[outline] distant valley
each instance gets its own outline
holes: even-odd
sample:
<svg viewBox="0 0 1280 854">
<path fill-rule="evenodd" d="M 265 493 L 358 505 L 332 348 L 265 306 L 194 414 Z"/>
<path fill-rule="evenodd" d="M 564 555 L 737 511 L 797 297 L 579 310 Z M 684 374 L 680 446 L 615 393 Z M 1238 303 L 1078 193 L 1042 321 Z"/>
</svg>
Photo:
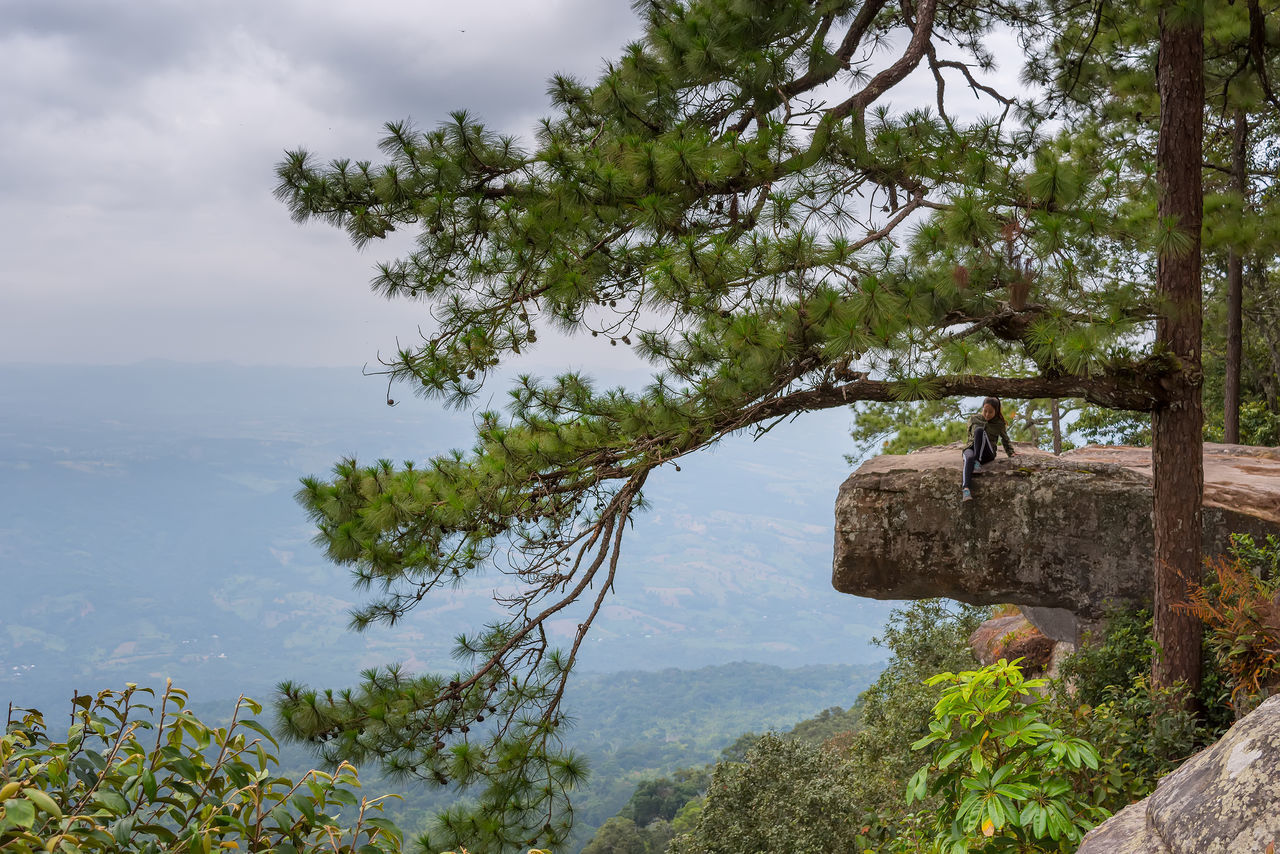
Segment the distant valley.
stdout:
<svg viewBox="0 0 1280 854">
<path fill-rule="evenodd" d="M 414 669 L 448 669 L 451 639 L 459 630 L 499 616 L 485 588 L 429 602 L 394 630 L 348 632 L 346 612 L 357 601 L 345 569 L 329 564 L 311 542 L 312 528 L 292 497 L 300 475 L 325 473 L 339 457 L 417 459 L 470 443 L 470 418 L 409 397 L 394 409 L 384 405 L 382 385 L 352 369 L 253 368 L 151 362 L 125 367 L 7 365 L 0 369 L 0 572 L 13 595 L 0 615 L 0 700 L 52 704 L 72 692 L 170 677 L 199 696 L 264 695 L 284 677 L 336 688 L 353 682 L 359 669 L 399 660 Z M 650 480 L 650 504 L 626 544 L 615 595 L 594 629 L 581 668 L 590 671 L 702 666 L 744 660 L 787 666 L 874 663 L 880 654 L 869 642 L 887 616 L 887 604 L 838 595 L 829 587 L 832 501 L 845 472 L 847 413 L 823 413 L 780 428 L 757 443 L 741 437 Z M 577 624 L 571 613 L 550 628 L 564 640 Z"/>
</svg>

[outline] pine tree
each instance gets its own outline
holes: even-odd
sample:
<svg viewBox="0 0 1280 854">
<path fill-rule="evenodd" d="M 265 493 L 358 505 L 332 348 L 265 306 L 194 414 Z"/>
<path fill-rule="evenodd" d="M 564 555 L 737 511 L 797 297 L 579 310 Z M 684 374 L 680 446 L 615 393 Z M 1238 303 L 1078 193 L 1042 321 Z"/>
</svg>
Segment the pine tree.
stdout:
<svg viewBox="0 0 1280 854">
<path fill-rule="evenodd" d="M 1173 609 L 1201 573 L 1199 504 L 1203 483 L 1200 440 L 1204 432 L 1202 336 L 1202 226 L 1210 255 L 1223 254 L 1227 281 L 1223 417 L 1228 441 L 1238 441 L 1239 377 L 1241 367 L 1243 254 L 1273 244 L 1273 218 L 1250 198 L 1248 125 L 1266 121 L 1280 103 L 1274 97 L 1269 79 L 1275 76 L 1274 28 L 1260 4 L 1179 2 L 1093 3 L 1089 15 L 1071 17 L 1074 4 L 1055 4 L 1052 17 L 1069 25 L 1048 41 L 1050 48 L 1032 68 L 1058 91 L 1074 117 L 1110 129 L 1106 135 L 1116 155 L 1128 158 L 1134 176 L 1155 180 L 1157 345 L 1175 358 L 1179 369 L 1169 377 L 1169 396 L 1152 410 L 1156 545 L 1155 635 L 1160 654 L 1154 661 L 1156 684 L 1199 683 L 1199 624 Z M 1204 138 L 1210 141 L 1209 187 L 1217 192 L 1205 198 Z M 1156 173 L 1143 175 L 1142 159 L 1156 162 Z"/>
<path fill-rule="evenodd" d="M 654 381 L 642 390 L 598 389 L 582 374 L 516 381 L 505 412 L 479 412 L 475 447 L 414 464 L 340 462 L 329 479 L 309 478 L 299 494 L 333 560 L 349 565 L 373 598 L 352 617 L 355 628 L 396 621 L 435 591 L 467 584 L 486 568 L 512 577 L 506 619 L 457 640 L 458 672 L 415 676 L 394 668 L 367 672 L 360 687 L 336 693 L 282 685 L 279 713 L 294 737 L 317 741 L 331 758 L 380 759 L 388 770 L 443 784 L 485 784 L 476 806 L 442 816 L 443 840 L 489 850 L 563 838 L 569 823 L 564 798 L 583 773 L 582 761 L 559 750 L 564 683 L 619 570 L 624 528 L 642 505 L 648 473 L 738 432 L 765 430 L 800 413 L 850 404 L 989 394 L 1021 399 L 1080 399 L 1115 409 L 1157 413 L 1157 434 L 1178 429 L 1175 446 L 1187 450 L 1184 413 L 1198 401 L 1197 298 L 1126 271 L 1193 257 L 1183 243 L 1191 214 L 1165 206 L 1160 215 L 1181 217 L 1164 235 L 1179 251 L 1133 238 L 1132 163 L 1112 156 L 1097 135 L 1038 131 L 1048 113 L 1040 102 L 997 91 L 981 76 L 995 61 L 984 41 L 997 21 L 1019 24 L 1039 40 L 1053 24 L 1039 8 L 945 0 L 838 2 L 834 0 L 638 0 L 646 31 L 591 85 L 560 75 L 549 84 L 553 109 L 528 149 L 460 111 L 432 130 L 390 123 L 382 144 L 386 162 L 319 161 L 306 151 L 291 151 L 279 168 L 278 194 L 299 222 L 316 218 L 345 229 L 359 246 L 399 228 L 418 229 L 418 245 L 407 257 L 378 266 L 375 291 L 431 303 L 436 329 L 386 362 L 388 374 L 454 406 L 468 406 L 493 370 L 551 329 L 632 348 L 654 365 Z M 932 74 L 937 94 L 930 106 L 892 106 L 887 98 L 917 67 Z M 1198 492 L 1161 466 L 1157 514 L 1198 503 Z M 550 649 L 543 625 L 569 613 L 581 618 L 567 650 Z M 965 121 L 949 109 L 956 93 L 985 100 L 991 114 Z M 1188 554 L 1165 523 L 1158 551 Z"/>
</svg>

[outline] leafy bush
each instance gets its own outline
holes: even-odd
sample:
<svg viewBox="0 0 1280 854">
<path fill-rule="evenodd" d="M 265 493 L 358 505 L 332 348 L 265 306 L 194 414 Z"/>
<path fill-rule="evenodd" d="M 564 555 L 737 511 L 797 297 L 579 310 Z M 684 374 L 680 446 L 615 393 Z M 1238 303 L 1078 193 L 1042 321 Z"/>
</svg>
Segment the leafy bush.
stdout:
<svg viewBox="0 0 1280 854">
<path fill-rule="evenodd" d="M 639 826 L 632 819 L 621 816 L 615 816 L 606 821 L 582 850 L 581 854 L 663 854 L 673 834 L 671 822 L 660 818 L 655 820 L 644 826 Z"/>
<path fill-rule="evenodd" d="M 1141 610 L 1114 610 L 1107 615 L 1103 632 L 1086 638 L 1086 642 L 1064 662 L 1052 696 L 1055 722 L 1069 732 L 1094 744 L 1102 757 L 1105 771 L 1097 783 L 1098 804 L 1114 811 L 1153 792 L 1160 778 L 1178 767 L 1187 758 L 1212 741 L 1230 725 L 1230 714 L 1222 699 L 1222 674 L 1207 655 L 1198 702 L 1201 715 L 1190 712 L 1181 688 L 1152 689 L 1150 678 L 1153 648 L 1151 611 Z"/>
<path fill-rule="evenodd" d="M 1250 401 L 1242 404 L 1240 411 L 1240 425 L 1241 443 L 1250 445 L 1273 446 L 1280 445 L 1280 414 L 1269 410 L 1264 401 Z"/>
<path fill-rule="evenodd" d="M 228 726 L 210 727 L 185 710 L 187 695 L 170 685 L 160 698 L 158 712 L 149 702 L 154 692 L 131 685 L 124 690 L 73 698 L 72 722 L 64 741 L 51 739 L 40 711 L 11 709 L 0 747 L 0 847 L 7 852 L 208 852 L 216 848 L 285 853 L 320 850 L 336 852 L 400 852 L 402 836 L 390 822 L 376 815 L 382 807 L 375 801 L 358 799 L 349 788 L 360 785 L 354 768 L 344 764 L 333 774 L 312 770 L 296 781 L 273 774 L 275 742 L 264 727 L 241 713 L 261 714 L 261 705 L 242 697 Z"/>
<path fill-rule="evenodd" d="M 904 783 L 919 766 L 919 758 L 910 745 L 928 733 L 933 709 L 942 689 L 925 683 L 928 678 L 942 672 L 968 669 L 977 665 L 967 640 L 986 617 L 989 609 L 942 600 L 922 600 L 894 609 L 881 637 L 875 641 L 890 650 L 891 656 L 879 679 L 860 696 L 861 728 L 854 734 L 846 755 L 857 770 L 860 805 L 876 818 L 870 823 L 880 826 L 886 839 L 898 835 L 901 823 L 910 820 L 902 795 Z"/>
<path fill-rule="evenodd" d="M 668 850 L 672 854 L 743 854 L 764 851 L 785 851 L 789 854 L 827 854 L 834 851 L 863 851 L 867 846 L 854 767 L 835 752 L 803 741 L 770 734 L 763 736 L 748 752 L 744 763 L 718 763 L 696 826 L 691 832 L 675 837 Z"/>
<path fill-rule="evenodd" d="M 893 611 L 879 643 L 892 653 L 883 672 L 850 711 L 831 709 L 797 726 L 787 735 L 745 736 L 725 751 L 704 800 L 693 799 L 672 821 L 680 835 L 670 850 L 682 854 L 753 854 L 765 850 L 863 851 L 907 835 L 915 818 L 906 811 L 902 796 L 904 783 L 920 762 L 910 745 L 929 732 L 930 711 L 942 690 L 923 681 L 942 670 L 968 668 L 976 664 L 966 642 L 988 610 L 940 600 L 913 602 Z M 834 793 L 839 795 L 830 820 L 804 819 Z M 804 825 L 793 840 L 780 829 Z"/>
<path fill-rule="evenodd" d="M 1094 802 L 1091 771 L 1099 769 L 1099 754 L 1091 744 L 1047 723 L 1044 717 L 1045 698 L 1035 692 L 1047 684 L 1044 680 L 1025 680 L 1017 664 L 1002 660 L 981 670 L 939 674 L 927 680 L 930 685 L 947 685 L 935 707 L 929 734 L 912 745 L 917 749 L 932 746 L 931 761 L 913 776 L 908 785 L 908 802 L 921 800 L 928 794 L 939 795 L 943 803 L 934 823 L 937 848 L 949 854 L 983 851 L 1073 850 L 1085 832 L 1110 814 Z"/>
<path fill-rule="evenodd" d="M 1059 723 L 1066 731 L 1095 745 L 1102 759 L 1102 774 L 1095 789 L 1097 804 L 1113 812 L 1152 793 L 1160 779 L 1213 739 L 1213 731 L 1202 726 L 1196 715 L 1187 708 L 1181 688 L 1152 689 L 1148 675 L 1142 674 L 1127 688 L 1112 686 L 1104 691 L 1105 700 L 1095 705 L 1081 704 L 1060 705 Z"/>
<path fill-rule="evenodd" d="M 1210 561 L 1204 583 L 1192 589 L 1186 608 L 1204 622 L 1207 628 L 1206 643 L 1218 663 L 1227 673 L 1231 686 L 1231 704 L 1238 714 L 1244 714 L 1280 686 L 1280 571 L 1280 541 L 1270 535 L 1263 546 L 1258 546 L 1247 535 L 1235 535 L 1230 557 Z"/>
<path fill-rule="evenodd" d="M 1101 632 L 1086 636 L 1078 649 L 1064 661 L 1060 669 L 1060 686 L 1068 689 L 1072 698 L 1078 703 L 1094 706 L 1114 699 L 1115 689 L 1126 689 L 1150 674 L 1153 648 L 1152 615 L 1150 609 L 1116 610 L 1108 611 Z"/>
<path fill-rule="evenodd" d="M 619 816 L 632 820 L 638 828 L 646 828 L 656 819 L 671 821 L 686 803 L 704 792 L 709 782 L 709 772 L 704 769 L 680 769 L 671 776 L 641 781 L 630 799 L 620 812 Z"/>
<path fill-rule="evenodd" d="M 1135 714 L 1141 708 L 1151 709 L 1159 715 L 1173 697 L 1150 698 L 1150 677 L 1154 647 L 1151 610 L 1147 609 L 1117 610 L 1108 613 L 1102 632 L 1087 636 L 1079 649 L 1064 661 L 1054 687 L 1057 705 L 1071 711 L 1076 705 L 1096 706 L 1106 703 L 1128 705 Z M 1193 737 L 1190 729 L 1186 730 L 1188 748 L 1203 744 L 1204 735 L 1215 737 L 1231 725 L 1232 717 L 1225 699 L 1227 675 L 1218 664 L 1206 640 L 1202 654 L 1202 682 L 1196 701 L 1201 713 L 1204 730 Z M 1159 730 L 1167 724 L 1153 719 L 1142 724 L 1144 728 Z M 1128 694 L 1143 695 L 1129 698 Z"/>
<path fill-rule="evenodd" d="M 825 709 L 815 716 L 800 722 L 787 732 L 787 736 L 816 744 L 840 744 L 846 742 L 850 735 L 861 726 L 863 711 L 859 705 L 847 710 L 837 707 Z"/>
<path fill-rule="evenodd" d="M 583 850 L 583 854 L 613 854 L 617 852 L 639 852 L 643 854 L 662 854 L 673 834 L 692 832 L 696 829 L 711 777 L 712 765 L 699 769 L 691 768 L 679 769 L 668 777 L 644 779 L 637 783 L 629 801 L 616 815 L 599 828 Z M 846 750 L 861 717 L 860 708 L 845 710 L 839 707 L 829 707 L 813 717 L 800 722 L 779 738 L 797 740 L 841 753 Z M 721 752 L 721 763 L 745 763 L 762 736 L 749 732 L 742 735 Z"/>
</svg>

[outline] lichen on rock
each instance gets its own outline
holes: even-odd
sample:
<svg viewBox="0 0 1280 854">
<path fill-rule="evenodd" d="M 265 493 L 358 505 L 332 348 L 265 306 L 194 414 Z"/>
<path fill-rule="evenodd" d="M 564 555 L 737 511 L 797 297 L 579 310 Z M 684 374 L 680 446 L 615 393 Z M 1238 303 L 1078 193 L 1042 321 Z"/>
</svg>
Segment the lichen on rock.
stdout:
<svg viewBox="0 0 1280 854">
<path fill-rule="evenodd" d="M 1087 834 L 1077 854 L 1242 854 L 1280 849 L 1280 730 L 1280 696 L 1274 696 L 1236 723 L 1218 742 L 1195 755 L 1161 781 L 1152 796 L 1131 805 Z"/>
</svg>

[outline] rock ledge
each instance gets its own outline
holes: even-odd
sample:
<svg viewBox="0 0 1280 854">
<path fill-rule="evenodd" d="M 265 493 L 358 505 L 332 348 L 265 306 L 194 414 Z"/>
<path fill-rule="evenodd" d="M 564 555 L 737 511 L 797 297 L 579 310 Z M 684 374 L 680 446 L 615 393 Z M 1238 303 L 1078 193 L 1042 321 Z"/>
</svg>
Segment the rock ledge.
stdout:
<svg viewBox="0 0 1280 854">
<path fill-rule="evenodd" d="M 1002 454 L 975 479 L 973 503 L 960 503 L 960 445 L 927 448 L 907 455 L 883 455 L 867 461 L 842 484 L 837 500 L 833 587 L 842 592 L 879 599 L 952 598 L 976 604 L 1012 603 L 1028 607 L 1030 616 L 1067 612 L 1087 621 L 1101 617 L 1110 603 L 1134 604 L 1148 601 L 1153 583 L 1151 454 L 1148 448 L 1090 446 L 1057 457 L 1022 444 L 1012 459 Z M 1207 555 L 1223 552 L 1229 533 L 1280 534 L 1280 449 L 1205 444 L 1204 542 Z M 1062 631 L 1047 632 L 1060 640 L 1075 640 Z"/>
</svg>

